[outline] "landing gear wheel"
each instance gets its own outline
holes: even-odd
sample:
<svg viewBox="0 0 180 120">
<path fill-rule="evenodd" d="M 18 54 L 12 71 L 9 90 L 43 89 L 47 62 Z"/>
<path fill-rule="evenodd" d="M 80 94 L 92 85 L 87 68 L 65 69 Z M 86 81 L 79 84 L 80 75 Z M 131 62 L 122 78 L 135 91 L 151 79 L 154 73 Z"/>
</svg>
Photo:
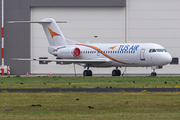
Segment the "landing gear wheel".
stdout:
<svg viewBox="0 0 180 120">
<path fill-rule="evenodd" d="M 113 70 L 112 72 L 112 76 L 116 76 L 116 70 Z"/>
<path fill-rule="evenodd" d="M 156 72 L 152 72 L 151 75 L 152 76 L 157 76 Z"/>
<path fill-rule="evenodd" d="M 83 76 L 88 76 L 88 72 L 89 71 L 85 70 L 84 69 Z"/>
<path fill-rule="evenodd" d="M 113 70 L 112 72 L 112 76 L 120 76 L 121 75 L 121 71 L 119 70 Z"/>
<path fill-rule="evenodd" d="M 91 70 L 87 70 L 88 72 L 88 76 L 92 76 L 92 71 Z"/>
<path fill-rule="evenodd" d="M 121 71 L 119 70 L 117 70 L 117 76 L 120 76 L 121 75 Z"/>
<path fill-rule="evenodd" d="M 90 70 L 84 70 L 83 75 L 84 76 L 92 76 L 92 71 Z"/>
</svg>

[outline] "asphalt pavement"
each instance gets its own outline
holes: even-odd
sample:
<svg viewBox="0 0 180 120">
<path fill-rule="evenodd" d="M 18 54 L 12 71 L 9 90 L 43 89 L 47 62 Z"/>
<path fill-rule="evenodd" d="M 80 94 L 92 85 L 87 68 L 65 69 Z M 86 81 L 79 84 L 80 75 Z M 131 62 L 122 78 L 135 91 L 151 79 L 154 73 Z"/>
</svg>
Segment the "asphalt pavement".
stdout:
<svg viewBox="0 0 180 120">
<path fill-rule="evenodd" d="M 39 92 L 180 92 L 180 88 L 74 88 L 76 89 L 70 88 L 48 88 L 46 89 L 0 89 L 0 92 L 30 92 L 34 93 Z"/>
</svg>

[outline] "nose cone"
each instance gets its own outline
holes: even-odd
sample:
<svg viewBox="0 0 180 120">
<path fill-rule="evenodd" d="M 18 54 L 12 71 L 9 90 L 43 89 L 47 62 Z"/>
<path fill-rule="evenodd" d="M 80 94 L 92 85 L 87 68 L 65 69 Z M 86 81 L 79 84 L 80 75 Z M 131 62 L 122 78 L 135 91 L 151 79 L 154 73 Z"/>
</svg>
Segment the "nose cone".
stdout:
<svg viewBox="0 0 180 120">
<path fill-rule="evenodd" d="M 166 53 L 163 57 L 162 64 L 164 65 L 169 64 L 172 60 L 172 58 L 170 54 L 168 53 Z"/>
</svg>

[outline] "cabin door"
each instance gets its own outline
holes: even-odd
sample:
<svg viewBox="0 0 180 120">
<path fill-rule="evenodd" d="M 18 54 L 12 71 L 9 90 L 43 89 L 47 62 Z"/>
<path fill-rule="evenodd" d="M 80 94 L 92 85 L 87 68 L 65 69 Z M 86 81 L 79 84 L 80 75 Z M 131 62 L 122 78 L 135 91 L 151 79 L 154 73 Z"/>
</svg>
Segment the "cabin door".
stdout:
<svg viewBox="0 0 180 120">
<path fill-rule="evenodd" d="M 145 49 L 141 49 L 140 54 L 140 59 L 141 61 L 145 61 Z"/>
</svg>

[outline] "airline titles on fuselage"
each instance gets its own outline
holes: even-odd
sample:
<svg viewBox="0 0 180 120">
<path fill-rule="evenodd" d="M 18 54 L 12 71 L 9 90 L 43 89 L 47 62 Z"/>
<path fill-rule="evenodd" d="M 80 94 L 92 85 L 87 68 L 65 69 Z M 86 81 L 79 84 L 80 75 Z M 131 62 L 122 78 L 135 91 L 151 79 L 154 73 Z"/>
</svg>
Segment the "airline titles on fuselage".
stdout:
<svg viewBox="0 0 180 120">
<path fill-rule="evenodd" d="M 137 51 L 137 50 L 139 46 L 140 45 L 131 45 L 133 46 L 127 45 L 120 45 L 119 49 L 117 50 L 120 51 Z"/>
<path fill-rule="evenodd" d="M 116 46 L 115 46 L 108 48 L 113 50 L 106 50 L 100 49 L 103 51 L 101 52 L 107 53 L 134 53 L 138 50 L 139 46 L 140 45 L 119 45 L 119 46 L 118 50 L 114 50 L 114 48 L 118 47 L 118 45 Z M 96 53 L 96 52 L 96 51 L 88 51 L 84 50 L 86 51 L 81 51 L 81 53 Z M 99 53 L 100 53 L 98 50 L 97 52 Z"/>
</svg>

